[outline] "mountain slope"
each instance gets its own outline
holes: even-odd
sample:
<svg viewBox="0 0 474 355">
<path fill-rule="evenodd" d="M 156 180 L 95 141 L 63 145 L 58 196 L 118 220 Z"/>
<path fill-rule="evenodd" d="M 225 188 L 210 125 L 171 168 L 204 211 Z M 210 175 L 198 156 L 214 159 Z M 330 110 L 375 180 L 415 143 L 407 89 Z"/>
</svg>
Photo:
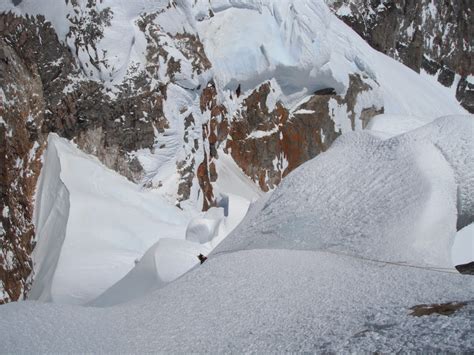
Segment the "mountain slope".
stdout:
<svg viewBox="0 0 474 355">
<path fill-rule="evenodd" d="M 208 209 L 217 205 L 232 184 L 226 181 L 226 173 L 231 169 L 241 182 L 250 177 L 255 186 L 244 183 L 249 194 L 274 189 L 286 175 L 306 161 L 325 151 L 340 134 L 364 128 L 372 117 L 380 113 L 415 115 L 428 122 L 441 115 L 465 113 L 450 90 L 443 87 L 431 77 L 420 75 L 375 50 L 332 14 L 323 1 L 154 1 L 136 2 L 103 0 L 38 1 L 25 0 L 0 3 L 0 69 L 2 73 L 1 137 L 2 166 L 0 206 L 2 213 L 0 276 L 4 301 L 22 298 L 28 293 L 33 266 L 30 257 L 34 246 L 33 203 L 36 182 L 41 170 L 41 159 L 50 131 L 72 140 L 83 150 L 145 189 L 150 189 L 183 210 Z"/>
<path fill-rule="evenodd" d="M 417 72 L 422 71 L 434 76 L 443 85 L 451 88 L 462 105 L 470 112 L 474 113 L 474 64 L 472 60 L 472 39 L 474 35 L 474 26 L 471 20 L 474 6 L 470 0 L 440 1 L 423 0 L 419 1 L 401 1 L 383 0 L 379 1 L 359 0 L 327 0 L 326 3 L 332 8 L 336 15 L 349 25 L 373 47 L 400 61 Z"/>
<path fill-rule="evenodd" d="M 445 248 L 456 235 L 456 205 L 467 206 L 458 200 L 456 185 L 474 187 L 471 175 L 464 175 L 465 167 L 472 171 L 472 150 L 450 149 L 461 144 L 473 122 L 469 116 L 443 118 L 421 129 L 383 141 L 367 132 L 350 133 L 339 138 L 329 150 L 292 172 L 269 198 L 259 204 L 205 263 L 167 286 L 131 302 L 108 308 L 78 307 L 32 302 L 17 302 L 0 307 L 0 328 L 5 336 L 0 346 L 2 352 L 72 351 L 133 352 L 247 351 L 388 352 L 471 352 L 474 346 L 471 334 L 474 279 L 447 267 L 449 256 Z M 364 173 L 380 179 L 369 184 L 362 179 L 360 188 L 369 188 L 371 194 L 360 194 L 359 190 L 341 190 L 344 180 L 356 183 Z M 377 174 L 371 163 L 354 170 L 345 157 L 352 154 L 376 162 L 390 162 L 379 165 Z M 331 172 L 340 183 L 314 184 L 314 178 Z M 413 173 L 405 175 L 403 169 L 391 179 L 393 169 L 407 163 Z M 282 213 L 281 204 L 299 208 L 297 216 Z M 347 210 L 327 210 L 335 202 L 347 206 Z M 406 191 L 415 195 L 412 199 L 395 192 Z M 375 205 L 379 206 L 384 200 L 386 209 L 369 209 Z M 328 190 L 329 199 L 322 198 L 324 188 Z M 355 233 L 351 236 L 345 234 L 350 226 Z M 372 153 L 369 157 L 361 151 L 370 149 Z M 418 318 L 420 308 L 426 315 Z M 450 128 L 460 136 L 450 135 Z M 437 198 L 442 198 L 445 204 L 440 204 Z M 405 201 L 408 207 L 399 209 Z M 442 211 L 442 221 L 436 218 Z M 471 217 L 474 211 L 467 207 Z M 436 145 L 447 155 L 441 154 Z"/>
</svg>

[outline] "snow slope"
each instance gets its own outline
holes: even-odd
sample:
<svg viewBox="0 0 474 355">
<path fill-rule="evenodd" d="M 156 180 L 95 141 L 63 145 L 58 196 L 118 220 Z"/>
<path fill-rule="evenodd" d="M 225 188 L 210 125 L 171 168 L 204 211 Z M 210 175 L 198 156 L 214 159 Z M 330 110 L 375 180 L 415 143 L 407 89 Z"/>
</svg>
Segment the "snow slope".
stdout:
<svg viewBox="0 0 474 355">
<path fill-rule="evenodd" d="M 321 250 L 354 255 L 370 259 L 447 268 L 452 267 L 450 251 L 456 232 L 456 227 L 461 219 L 470 220 L 474 215 L 472 207 L 474 160 L 472 145 L 472 134 L 474 122 L 471 116 L 452 116 L 441 118 L 417 130 L 385 140 L 375 137 L 367 132 L 354 132 L 341 136 L 327 152 L 306 163 L 288 175 L 279 187 L 262 207 L 261 212 L 241 226 L 215 250 L 216 254 L 242 250 L 267 248 Z M 308 180 L 312 185 L 308 189 Z"/>
<path fill-rule="evenodd" d="M 403 351 L 446 352 L 473 351 L 474 345 L 471 335 L 473 302 L 450 317 L 435 315 L 419 318 L 409 316 L 409 308 L 418 304 L 472 300 L 474 281 L 473 277 L 393 265 L 385 265 L 320 251 L 278 250 L 260 250 L 238 251 L 212 258 L 201 266 L 169 285 L 136 302 L 104 309 L 29 302 L 13 303 L 0 307 L 1 352 L 256 352 L 306 351 L 315 352 L 364 352 L 368 351 L 395 352 Z M 263 236 L 256 232 L 255 239 Z"/>
</svg>

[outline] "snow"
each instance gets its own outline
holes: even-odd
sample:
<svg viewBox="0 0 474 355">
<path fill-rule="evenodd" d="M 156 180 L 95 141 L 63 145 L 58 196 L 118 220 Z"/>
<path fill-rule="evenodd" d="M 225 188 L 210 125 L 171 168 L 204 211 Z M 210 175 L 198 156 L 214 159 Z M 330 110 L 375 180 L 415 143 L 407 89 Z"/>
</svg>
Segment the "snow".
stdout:
<svg viewBox="0 0 474 355">
<path fill-rule="evenodd" d="M 105 81 L 109 85 L 119 84 L 126 76 L 127 70 L 136 66 L 143 68 L 146 64 L 146 44 L 144 36 L 138 29 L 137 21 L 141 14 L 157 12 L 156 22 L 164 32 L 160 43 L 170 55 L 181 61 L 182 71 L 176 74 L 178 84 L 184 88 L 193 89 L 213 76 L 220 96 L 229 90 L 235 90 L 240 83 L 244 94 L 270 79 L 278 90 L 270 105 L 279 99 L 290 108 L 297 102 L 321 88 L 333 87 L 339 94 L 344 94 L 349 86 L 349 74 L 359 74 L 375 88 L 372 97 L 359 100 L 368 100 L 378 107 L 381 99 L 386 113 L 435 118 L 442 115 L 466 113 L 456 101 L 453 88 L 445 88 L 432 77 L 417 73 L 372 48 L 359 36 L 333 14 L 323 0 L 307 1 L 248 0 L 244 1 L 222 0 L 210 2 L 203 0 L 192 3 L 181 1 L 170 7 L 167 1 L 142 1 L 108 0 L 97 4 L 97 12 L 110 7 L 113 16 L 110 25 L 103 27 L 104 37 L 95 44 L 99 54 L 107 64 L 90 78 Z M 44 14 L 47 20 L 51 21 L 60 39 L 65 40 L 71 24 L 65 15 L 76 16 L 71 3 L 62 2 L 58 5 L 54 0 L 23 0 L 17 7 L 9 3 L 0 5 L 0 11 L 11 10 L 19 14 Z M 170 36 L 185 32 L 198 35 L 212 64 L 212 70 L 196 78 L 192 72 L 191 64 L 174 45 Z M 80 0 L 79 8 L 86 12 L 86 0 Z M 85 62 L 89 60 L 87 52 L 79 51 Z M 225 102 L 229 113 L 233 112 L 231 102 Z M 68 38 L 69 45 L 74 47 L 74 38 Z M 158 80 L 167 80 L 163 72 Z M 339 11 L 348 11 L 346 7 L 341 7 Z M 160 68 L 166 69 L 163 62 Z"/>
<path fill-rule="evenodd" d="M 454 244 L 452 250 L 452 257 L 454 265 L 460 265 L 469 263 L 474 261 L 474 223 L 473 223 L 461 229 L 456 235 Z"/>
<path fill-rule="evenodd" d="M 89 304 L 94 306 L 107 307 L 126 302 L 142 297 L 154 290 L 161 288 L 180 277 L 200 263 L 199 255 L 207 256 L 228 234 L 232 232 L 245 216 L 249 208 L 249 202 L 244 198 L 230 194 L 221 196 L 219 207 L 214 207 L 191 220 L 187 227 L 186 234 L 186 240 L 177 240 L 166 238 L 161 239 L 149 249 L 135 267 L 123 278 Z"/>
<path fill-rule="evenodd" d="M 154 290 L 162 287 L 168 283 L 175 280 L 200 263 L 197 255 L 204 254 L 208 254 L 210 250 L 204 246 L 184 240 L 162 238 L 148 250 L 134 268 L 123 278 L 107 290 L 96 299 L 88 304 L 102 307 L 111 306 L 122 303 L 141 297 Z"/>
<path fill-rule="evenodd" d="M 473 277 L 459 275 L 452 266 L 473 260 L 474 175 L 473 116 L 451 116 L 432 121 L 441 115 L 466 113 L 454 98 L 453 88 L 444 88 L 428 75 L 420 75 L 369 47 L 364 41 L 329 11 L 323 1 L 219 0 L 190 2 L 178 1 L 155 19 L 163 31 L 163 46 L 172 56 L 184 60 L 175 84 L 169 84 L 163 109 L 170 127 L 156 136 L 155 149 L 133 152 L 147 172 L 141 185 L 133 184 L 56 135 L 50 135 L 36 197 L 35 216 L 37 243 L 33 256 L 35 277 L 29 301 L 0 306 L 0 352 L 341 352 L 472 351 Z M 202 136 L 202 125 L 207 123 L 209 112 L 200 113 L 198 85 L 214 77 L 219 95 L 231 116 L 248 93 L 269 79 L 273 89 L 266 102 L 272 109 L 280 99 L 291 111 L 318 89 L 332 87 L 342 96 L 348 89 L 350 74 L 358 74 L 375 89 L 357 98 L 356 113 L 365 105 L 383 108 L 385 113 L 369 121 L 369 131 L 353 133 L 346 107 L 331 99 L 329 107 L 336 126 L 343 134 L 328 151 L 290 173 L 276 190 L 265 196 L 220 147 L 215 164 L 219 179 L 212 185 L 219 205 L 201 213 L 196 206 L 202 203 L 195 185 L 181 210 L 175 206 L 179 177 L 175 165 L 189 154 L 191 148 L 183 144 L 183 119 L 192 113 L 196 129 L 188 131 L 190 142 Z M 135 23 L 141 13 L 165 9 L 169 1 L 104 0 L 98 8 L 111 6 L 114 16 L 97 48 L 106 50 L 109 67 L 91 76 L 96 81 L 108 75 L 117 85 L 131 66 L 145 64 L 145 39 Z M 213 68 L 195 78 L 188 63 L 167 37 L 182 31 L 199 34 Z M 23 0 L 14 12 L 46 15 L 64 41 L 71 25 L 65 17 L 74 10 L 66 2 Z M 420 303 L 465 301 L 469 304 L 452 316 L 410 317 L 409 308 Z M 226 98 L 241 84 L 242 98 Z M 261 138 L 275 130 L 251 132 L 251 137 Z M 202 147 L 193 155 L 197 162 L 204 160 Z M 282 157 L 273 161 L 275 167 L 289 163 Z M 13 5 L 1 3 L 0 11 L 10 10 Z M 210 257 L 201 266 L 199 254 Z M 163 71 L 158 79 L 168 81 Z M 309 114 L 305 109 L 292 113 Z"/>
<path fill-rule="evenodd" d="M 450 252 L 458 220 L 457 215 L 473 217 L 472 200 L 473 151 L 470 146 L 473 121 L 471 116 L 453 116 L 438 119 L 433 123 L 412 132 L 385 140 L 373 136 L 367 132 L 351 132 L 340 137 L 327 152 L 304 164 L 287 176 L 265 205 L 260 214 L 251 221 L 243 224 L 213 252 L 218 254 L 241 250 L 268 248 L 318 250 L 347 253 L 365 258 L 404 263 L 420 266 L 452 268 Z M 308 190 L 307 181 L 311 181 L 312 187 Z"/>
<path fill-rule="evenodd" d="M 214 190 L 218 193 L 222 192 L 222 193 L 240 196 L 249 202 L 252 202 L 260 198 L 263 194 L 262 190 L 245 174 L 232 158 L 229 154 L 224 153 L 222 149 L 218 149 L 218 153 L 219 159 L 215 160 L 217 174 L 219 178 L 214 185 Z"/>
<path fill-rule="evenodd" d="M 366 128 L 368 130 L 372 133 L 382 138 L 390 138 L 410 131 L 423 126 L 428 123 L 425 119 L 419 117 L 402 115 L 394 115 L 382 114 L 374 117 L 370 120 Z"/>
<path fill-rule="evenodd" d="M 36 222 L 38 243 L 33 254 L 34 269 L 36 277 L 29 298 L 64 303 L 83 304 L 96 297 L 116 282 L 134 267 L 135 260 L 141 258 L 145 251 L 162 237 L 184 239 L 186 225 L 190 217 L 176 207 L 171 205 L 156 194 L 140 191 L 139 187 L 118 174 L 104 167 L 96 159 L 81 152 L 67 141 L 51 133 L 49 138 L 46 159 L 40 180 L 36 201 Z"/>
<path fill-rule="evenodd" d="M 448 114 L 465 113 L 456 100 L 452 91 L 449 92 L 432 78 L 417 73 L 372 48 L 350 28 L 332 14 L 323 1 L 298 1 L 250 0 L 245 2 L 223 1 L 210 5 L 214 13 L 214 17 L 203 17 L 196 25 L 207 55 L 212 63 L 216 84 L 220 91 L 230 89 L 234 90 L 240 84 L 243 91 L 250 90 L 269 79 L 275 81 L 281 90 L 279 99 L 289 107 L 320 88 L 333 87 L 339 93 L 344 94 L 349 84 L 349 74 L 357 73 L 371 82 L 374 88 L 373 97 L 365 98 L 378 107 L 381 99 L 386 113 L 408 115 L 433 118 Z M 199 2 L 194 6 L 204 13 L 205 2 Z"/>
<path fill-rule="evenodd" d="M 182 275 L 196 264 L 199 254 L 207 255 L 238 225 L 245 215 L 252 200 L 259 196 L 256 189 L 252 191 L 250 179 L 245 180 L 231 164 L 227 165 L 229 182 L 237 181 L 237 186 L 244 187 L 240 194 L 225 193 L 225 186 L 216 189 L 219 205 L 204 213 L 193 210 L 181 210 L 164 199 L 153 190 L 144 190 L 113 171 L 106 168 L 94 157 L 84 154 L 68 141 L 51 133 L 48 140 L 48 147 L 36 196 L 35 221 L 38 242 L 33 254 L 35 278 L 29 299 L 50 302 L 74 304 L 86 304 L 101 295 L 97 304 L 113 304 L 140 296 L 152 289 L 160 287 Z M 133 291 L 128 289 L 130 284 L 134 284 Z"/>
<path fill-rule="evenodd" d="M 10 304 L 0 307 L 0 328 L 3 333 L 0 352 L 196 352 L 304 352 L 362 352 L 370 348 L 385 352 L 413 351 L 469 351 L 474 346 L 470 331 L 472 304 L 453 316 L 431 316 L 419 318 L 408 316 L 410 307 L 423 303 L 471 300 L 474 284 L 471 277 L 389 265 L 383 267 L 378 264 L 323 252 L 287 250 L 253 250 L 237 252 L 213 258 L 168 286 L 152 293 L 144 299 L 120 306 L 102 309 L 27 302 Z"/>
<path fill-rule="evenodd" d="M 270 130 L 266 131 L 258 130 L 253 131 L 246 137 L 249 138 L 258 139 L 273 135 L 274 134 L 279 132 L 279 130 L 277 126 L 276 126 Z"/>
</svg>

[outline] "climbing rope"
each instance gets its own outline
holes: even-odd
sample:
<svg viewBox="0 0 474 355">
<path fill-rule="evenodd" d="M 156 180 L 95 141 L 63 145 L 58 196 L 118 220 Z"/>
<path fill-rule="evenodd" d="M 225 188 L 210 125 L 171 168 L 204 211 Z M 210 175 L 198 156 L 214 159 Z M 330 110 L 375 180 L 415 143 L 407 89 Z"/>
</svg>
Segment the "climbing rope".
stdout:
<svg viewBox="0 0 474 355">
<path fill-rule="evenodd" d="M 409 264 L 405 262 L 386 261 L 382 260 L 374 259 L 357 255 L 348 254 L 346 253 L 328 250 L 318 250 L 318 251 L 336 255 L 338 255 L 371 262 L 387 265 L 406 267 L 420 269 L 425 270 L 442 273 L 451 274 L 462 275 L 453 268 L 434 267 L 418 265 Z"/>
</svg>

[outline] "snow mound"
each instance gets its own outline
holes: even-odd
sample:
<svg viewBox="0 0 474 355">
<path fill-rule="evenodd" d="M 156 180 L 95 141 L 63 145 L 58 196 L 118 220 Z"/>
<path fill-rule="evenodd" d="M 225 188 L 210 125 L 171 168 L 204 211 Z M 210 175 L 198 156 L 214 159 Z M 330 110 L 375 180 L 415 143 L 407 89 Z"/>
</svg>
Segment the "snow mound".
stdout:
<svg viewBox="0 0 474 355">
<path fill-rule="evenodd" d="M 210 250 L 199 244 L 181 240 L 163 238 L 151 247 L 145 254 L 137 265 L 122 279 L 93 301 L 89 305 L 104 307 L 126 302 L 145 295 L 155 289 L 162 287 L 168 283 L 175 280 L 200 263 L 198 256 L 200 254 L 208 254 Z"/>
<path fill-rule="evenodd" d="M 188 224 L 186 232 L 186 240 L 197 243 L 202 244 L 209 242 L 216 236 L 217 232 L 220 222 L 221 221 L 217 219 L 199 218 L 195 218 Z M 222 213 L 222 218 L 224 217 Z"/>
<path fill-rule="evenodd" d="M 184 239 L 186 226 L 190 219 L 188 215 L 155 194 L 143 191 L 137 186 L 118 174 L 104 167 L 97 159 L 83 153 L 66 140 L 52 133 L 48 140 L 48 147 L 37 193 L 36 212 L 37 244 L 33 256 L 35 278 L 29 298 L 44 301 L 79 304 L 85 303 L 95 298 L 130 271 L 145 252 L 162 237 Z"/>
<path fill-rule="evenodd" d="M 456 239 L 452 251 L 452 257 L 454 265 L 460 265 L 467 264 L 474 261 L 474 223 L 462 228 L 456 235 Z"/>
<path fill-rule="evenodd" d="M 216 254 L 249 249 L 293 249 L 322 250 L 359 256 L 363 258 L 440 267 L 452 267 L 450 252 L 455 235 L 457 221 L 465 215 L 472 219 L 471 200 L 472 176 L 474 172 L 472 142 L 472 116 L 453 116 L 438 119 L 433 123 L 412 132 L 385 140 L 373 136 L 366 132 L 349 133 L 340 137 L 327 152 L 306 163 L 289 175 L 263 206 L 260 213 L 243 224 L 215 250 Z"/>
<path fill-rule="evenodd" d="M 250 203 L 244 198 L 230 194 L 221 196 L 220 207 L 212 208 L 191 220 L 186 228 L 186 240 L 161 239 L 148 250 L 140 261 L 128 274 L 93 301 L 89 305 L 101 307 L 107 307 L 130 301 L 144 296 L 154 290 L 161 288 L 180 277 L 200 263 L 199 255 L 208 256 L 216 246 L 239 224 L 246 214 Z"/>
</svg>

